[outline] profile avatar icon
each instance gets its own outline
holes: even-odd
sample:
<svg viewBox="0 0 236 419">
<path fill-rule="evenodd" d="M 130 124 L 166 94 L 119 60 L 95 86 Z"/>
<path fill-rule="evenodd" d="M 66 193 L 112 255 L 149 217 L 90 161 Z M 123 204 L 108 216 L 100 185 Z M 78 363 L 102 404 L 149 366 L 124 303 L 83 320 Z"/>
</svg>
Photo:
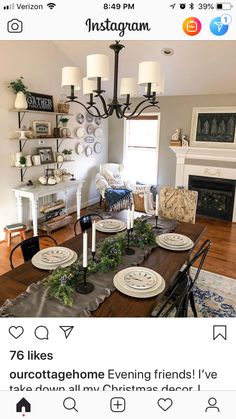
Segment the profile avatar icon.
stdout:
<svg viewBox="0 0 236 419">
<path fill-rule="evenodd" d="M 208 411 L 213 409 L 216 410 L 218 411 L 216 412 L 220 412 L 220 409 L 218 407 L 217 405 L 216 407 L 217 401 L 216 399 L 212 397 L 212 399 L 211 397 L 208 401 L 208 405 L 209 405 L 205 410 L 205 412 L 209 412 Z"/>
</svg>

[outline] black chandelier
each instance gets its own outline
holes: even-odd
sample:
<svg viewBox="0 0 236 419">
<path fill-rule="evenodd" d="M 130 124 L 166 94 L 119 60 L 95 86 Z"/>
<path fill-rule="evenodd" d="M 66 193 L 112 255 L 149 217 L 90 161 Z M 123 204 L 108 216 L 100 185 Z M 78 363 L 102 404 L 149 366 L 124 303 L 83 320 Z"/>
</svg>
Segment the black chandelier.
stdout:
<svg viewBox="0 0 236 419">
<path fill-rule="evenodd" d="M 131 96 L 136 96 L 136 81 L 132 78 L 125 78 L 121 79 L 120 88 L 120 95 L 126 97 L 125 103 L 121 103 L 118 98 L 119 55 L 120 51 L 125 47 L 118 41 L 109 46 L 114 52 L 114 75 L 113 96 L 111 102 L 107 104 L 103 94 L 106 91 L 102 89 L 102 81 L 108 80 L 109 76 L 109 57 L 102 54 L 95 54 L 87 56 L 87 77 L 83 79 L 83 95 L 89 95 L 89 101 L 85 104 L 77 100 L 78 98 L 75 94 L 75 90 L 80 90 L 81 86 L 81 70 L 77 67 L 64 67 L 62 70 L 62 86 L 70 86 L 70 96 L 67 96 L 67 102 L 77 103 L 81 105 L 91 116 L 105 119 L 115 114 L 119 119 L 124 118 L 136 118 L 145 110 L 152 107 L 159 108 L 156 95 L 160 87 L 160 67 L 158 62 L 152 61 L 147 61 L 139 63 L 139 75 L 138 84 L 145 87 L 144 99 L 132 110 Z M 100 105 L 102 111 L 99 110 L 97 102 L 95 102 L 95 98 L 99 99 Z"/>
</svg>

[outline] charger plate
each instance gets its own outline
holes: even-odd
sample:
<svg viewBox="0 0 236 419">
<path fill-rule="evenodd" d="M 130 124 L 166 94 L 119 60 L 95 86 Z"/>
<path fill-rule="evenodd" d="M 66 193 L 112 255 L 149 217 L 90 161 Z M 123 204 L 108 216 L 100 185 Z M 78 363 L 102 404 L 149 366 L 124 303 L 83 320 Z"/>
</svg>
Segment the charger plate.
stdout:
<svg viewBox="0 0 236 419">
<path fill-rule="evenodd" d="M 193 241 L 190 239 L 189 238 L 190 242 L 186 245 L 180 246 L 172 246 L 164 242 L 160 239 L 160 236 L 157 236 L 156 239 L 156 243 L 161 247 L 167 250 L 178 251 L 185 251 L 191 249 L 194 245 Z"/>
</svg>

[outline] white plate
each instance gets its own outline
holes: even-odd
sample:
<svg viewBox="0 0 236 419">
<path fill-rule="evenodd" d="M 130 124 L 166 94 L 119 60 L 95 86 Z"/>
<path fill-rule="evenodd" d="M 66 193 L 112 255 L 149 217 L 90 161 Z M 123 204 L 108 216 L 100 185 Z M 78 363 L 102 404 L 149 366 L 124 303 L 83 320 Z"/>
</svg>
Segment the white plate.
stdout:
<svg viewBox="0 0 236 419">
<path fill-rule="evenodd" d="M 95 142 L 94 147 L 94 151 L 96 154 L 100 154 L 102 150 L 102 144 L 99 142 Z"/>
<path fill-rule="evenodd" d="M 83 138 L 85 136 L 86 132 L 84 128 L 82 127 L 81 127 L 77 129 L 76 132 L 76 136 L 79 138 Z"/>
<path fill-rule="evenodd" d="M 69 266 L 74 263 L 77 259 L 78 257 L 76 253 L 74 251 L 74 256 L 69 261 L 59 264 L 57 264 L 51 265 L 40 262 L 35 258 L 35 256 L 31 259 L 31 263 L 36 267 L 43 270 L 53 270 L 60 266 L 61 267 L 65 267 Z"/>
<path fill-rule="evenodd" d="M 80 155 L 84 153 L 84 144 L 83 142 L 79 142 L 76 147 L 76 151 L 78 155 Z"/>
<path fill-rule="evenodd" d="M 86 121 L 89 123 L 93 122 L 94 117 L 90 114 L 87 112 L 85 118 L 86 116 Z"/>
<path fill-rule="evenodd" d="M 178 246 L 188 245 L 190 240 L 189 237 L 179 234 L 173 233 L 166 233 L 168 234 L 163 234 L 159 236 L 159 239 L 169 245 Z"/>
<path fill-rule="evenodd" d="M 88 146 L 86 146 L 85 150 L 85 154 L 88 158 L 93 152 L 93 149 L 89 144 Z"/>
<path fill-rule="evenodd" d="M 87 132 L 90 136 L 91 135 L 94 133 L 94 126 L 91 124 L 90 123 L 87 127 Z"/>
<path fill-rule="evenodd" d="M 122 293 L 132 297 L 141 298 L 149 298 L 157 295 L 163 292 L 165 288 L 165 282 L 163 278 L 157 273 L 154 271 L 147 269 L 149 268 L 144 268 L 140 267 L 141 270 L 145 269 L 146 270 L 153 273 L 152 274 L 157 277 L 157 281 L 156 285 L 149 289 L 135 289 L 127 286 L 125 283 L 123 285 L 122 282 L 121 277 L 123 277 L 126 270 L 131 268 L 129 268 L 125 269 L 117 273 L 113 279 L 113 282 L 116 288 Z M 136 266 L 135 269 L 139 269 Z"/>
<path fill-rule="evenodd" d="M 106 220 L 102 220 L 97 222 L 96 225 L 96 230 L 103 232 L 110 233 L 114 233 L 122 231 L 126 229 L 126 223 L 119 220 L 110 219 Z"/>
<path fill-rule="evenodd" d="M 78 123 L 81 124 L 84 122 L 84 115 L 81 113 L 80 112 L 77 116 L 77 118 L 76 118 Z"/>
<path fill-rule="evenodd" d="M 96 125 L 100 125 L 102 121 L 100 117 L 95 117 L 95 121 Z"/>
<path fill-rule="evenodd" d="M 40 253 L 44 250 L 47 251 L 47 249 L 43 249 L 42 251 L 37 252 L 35 256 L 34 254 L 34 261 L 41 263 L 45 265 L 51 266 L 60 265 L 62 263 L 68 262 L 69 261 L 74 257 L 75 253 L 73 250 L 65 248 L 68 250 L 68 255 L 66 259 L 60 261 L 59 259 L 57 262 L 47 262 L 41 258 L 42 254 Z"/>
<path fill-rule="evenodd" d="M 69 259 L 71 255 L 71 253 L 70 249 L 62 247 L 56 246 L 57 247 L 53 247 L 46 249 L 44 249 L 38 252 L 37 253 L 38 258 L 43 262 L 52 264 L 55 263 L 59 263 L 64 262 L 64 261 Z"/>
<path fill-rule="evenodd" d="M 193 241 L 190 238 L 190 243 L 188 245 L 184 246 L 170 246 L 163 242 L 159 240 L 159 236 L 157 236 L 156 239 L 156 243 L 161 247 L 168 250 L 177 251 L 185 251 L 191 249 L 194 245 Z"/>
<path fill-rule="evenodd" d="M 102 128 L 96 128 L 94 132 L 95 137 L 97 138 L 101 138 L 103 134 L 103 132 Z"/>
<path fill-rule="evenodd" d="M 131 288 L 139 290 L 145 290 L 160 286 L 161 282 L 160 278 L 158 283 L 157 285 L 158 276 L 157 278 L 156 272 L 153 271 L 144 267 L 140 267 L 134 266 L 136 267 L 131 267 L 124 270 L 120 272 L 118 278 L 122 286 L 126 285 L 129 289 Z"/>
<path fill-rule="evenodd" d="M 101 226 L 101 227 L 110 229 L 110 228 L 112 229 L 121 227 L 121 226 L 123 222 L 119 220 L 113 219 L 107 219 L 103 220 L 100 220 L 95 224 L 100 226 Z"/>
</svg>

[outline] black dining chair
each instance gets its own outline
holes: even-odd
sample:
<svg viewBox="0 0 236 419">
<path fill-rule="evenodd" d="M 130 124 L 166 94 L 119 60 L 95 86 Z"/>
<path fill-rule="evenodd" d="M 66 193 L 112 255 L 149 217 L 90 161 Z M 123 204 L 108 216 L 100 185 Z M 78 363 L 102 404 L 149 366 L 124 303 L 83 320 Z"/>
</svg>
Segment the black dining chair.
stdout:
<svg viewBox="0 0 236 419">
<path fill-rule="evenodd" d="M 31 237 L 17 244 L 11 251 L 9 258 L 11 268 L 14 269 L 13 260 L 13 256 L 17 248 L 21 247 L 22 254 L 24 261 L 25 262 L 29 261 L 40 249 L 40 240 L 43 239 L 48 239 L 53 242 L 57 247 L 57 242 L 52 236 L 48 235 L 43 235 L 41 236 L 37 236 Z"/>
<path fill-rule="evenodd" d="M 76 237 L 79 233 L 77 233 L 77 227 L 79 223 L 82 232 L 84 232 L 88 230 L 92 227 L 92 222 L 93 218 L 99 217 L 97 218 L 103 219 L 103 218 L 100 214 L 94 213 L 90 213 L 92 214 L 87 214 L 83 216 L 82 216 L 75 222 L 74 227 L 74 232 Z"/>
<path fill-rule="evenodd" d="M 166 291 L 164 297 L 164 302 L 161 307 L 159 303 L 157 308 L 152 311 L 151 317 L 167 317 L 171 315 L 175 311 L 174 317 L 188 317 L 189 304 L 191 308 L 194 316 L 197 317 L 197 312 L 194 299 L 193 287 L 196 282 L 198 278 L 205 260 L 211 244 L 210 240 L 206 240 L 195 254 L 189 261 L 182 271 L 181 270 L 173 282 L 170 286 Z M 190 270 L 197 261 L 198 265 L 195 271 Z"/>
</svg>

